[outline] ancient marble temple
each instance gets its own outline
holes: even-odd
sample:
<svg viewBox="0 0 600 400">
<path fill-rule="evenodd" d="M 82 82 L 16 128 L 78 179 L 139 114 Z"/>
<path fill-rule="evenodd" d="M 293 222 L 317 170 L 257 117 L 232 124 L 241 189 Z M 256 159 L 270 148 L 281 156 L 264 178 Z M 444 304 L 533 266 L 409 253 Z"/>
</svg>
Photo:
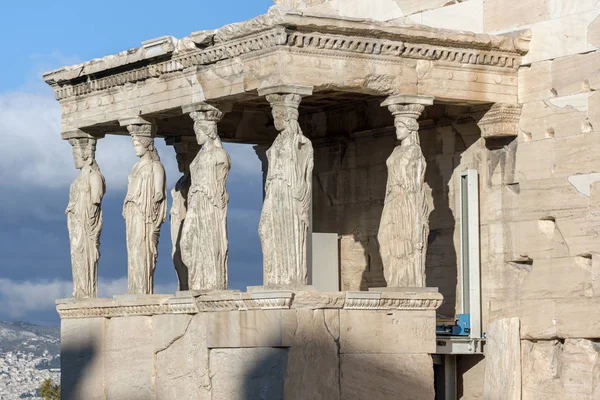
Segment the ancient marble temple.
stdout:
<svg viewBox="0 0 600 400">
<path fill-rule="evenodd" d="M 78 176 L 71 186 L 67 214 L 74 287 L 73 298 L 56 301 L 61 321 L 62 398 L 67 399 L 483 399 L 600 399 L 600 329 L 598 271 L 599 180 L 600 108 L 598 69 L 600 53 L 600 6 L 596 1 L 534 0 L 279 0 L 265 15 L 214 30 L 201 30 L 179 39 L 168 36 L 146 41 L 138 48 L 44 74 L 63 111 L 61 136 L 71 144 Z M 263 255 L 263 285 L 242 291 L 229 288 L 228 256 L 238 244 L 228 238 L 228 174 L 239 160 L 228 154 L 226 143 L 253 145 L 263 165 L 263 208 L 256 229 Z M 98 265 L 101 251 L 102 199 L 107 188 L 94 155 L 115 135 L 128 135 L 138 160 L 131 168 L 123 206 L 126 234 L 128 291 L 97 299 Z M 180 282 L 176 293 L 154 293 L 154 278 L 159 242 L 171 238 L 174 277 Z M 166 182 L 162 160 L 176 156 L 181 176 L 177 182 Z M 156 140 L 165 140 L 175 151 L 158 155 Z M 171 235 L 158 235 L 168 220 Z"/>
</svg>

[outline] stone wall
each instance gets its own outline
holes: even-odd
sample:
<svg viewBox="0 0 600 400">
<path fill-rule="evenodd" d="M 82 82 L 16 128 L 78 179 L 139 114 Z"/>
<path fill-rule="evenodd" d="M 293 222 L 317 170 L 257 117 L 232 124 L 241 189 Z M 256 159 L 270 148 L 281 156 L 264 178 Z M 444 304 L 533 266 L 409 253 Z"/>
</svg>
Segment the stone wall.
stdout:
<svg viewBox="0 0 600 400">
<path fill-rule="evenodd" d="M 598 211 L 600 162 L 596 156 L 600 143 L 600 96 L 595 92 L 600 86 L 600 4 L 594 0 L 471 0 L 465 3 L 426 12 L 440 17 L 420 20 L 430 26 L 447 27 L 447 15 L 453 7 L 482 7 L 482 20 L 466 27 L 476 31 L 479 25 L 486 33 L 505 33 L 525 29 L 532 31 L 531 47 L 519 71 L 519 101 L 523 106 L 518 137 L 513 141 L 481 143 L 481 148 L 472 154 L 471 161 L 481 171 L 481 208 L 482 284 L 484 331 L 488 331 L 492 321 L 508 317 L 518 317 L 520 321 L 521 350 L 516 346 L 513 351 L 522 351 L 522 399 L 555 398 L 598 399 L 597 340 L 600 336 L 598 309 L 598 260 L 600 215 Z M 478 377 L 463 375 L 464 380 L 482 380 Z M 481 398 L 465 394 L 464 399 Z M 467 13 L 471 17 L 479 11 Z"/>
<path fill-rule="evenodd" d="M 478 32 L 483 32 L 483 0 L 273 0 L 277 4 L 292 7 L 311 12 L 327 14 L 353 18 L 370 18 L 375 20 L 386 21 L 395 19 L 400 22 L 415 23 L 445 28 Z"/>
<path fill-rule="evenodd" d="M 432 400 L 434 396 L 433 360 L 430 354 L 435 352 L 435 311 L 442 297 L 436 292 L 414 293 L 330 293 L 277 291 L 245 293 L 226 291 L 201 296 L 179 295 L 124 296 L 122 300 L 101 299 L 63 302 L 57 306 L 61 318 L 61 358 L 63 399 L 150 400 L 256 399 L 275 400 L 310 399 L 334 400 L 403 398 L 407 392 L 413 400 Z"/>
</svg>

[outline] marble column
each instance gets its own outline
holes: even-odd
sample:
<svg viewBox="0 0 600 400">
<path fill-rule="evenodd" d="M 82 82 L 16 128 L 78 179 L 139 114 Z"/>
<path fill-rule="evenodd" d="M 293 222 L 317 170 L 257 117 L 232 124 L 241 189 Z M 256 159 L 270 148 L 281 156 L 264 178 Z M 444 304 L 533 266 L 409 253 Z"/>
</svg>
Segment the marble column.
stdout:
<svg viewBox="0 0 600 400">
<path fill-rule="evenodd" d="M 429 228 L 429 208 L 424 185 L 426 164 L 419 142 L 419 124 L 417 120 L 426 106 L 433 104 L 433 98 L 420 96 L 396 95 L 388 98 L 381 106 L 387 106 L 394 117 L 397 138 L 400 142 L 387 160 L 388 175 L 384 205 L 378 235 L 378 239 L 387 287 L 426 287 L 425 266 Z"/>
<path fill-rule="evenodd" d="M 217 124 L 224 115 L 221 111 L 207 104 L 198 103 L 182 109 L 193 119 L 197 143 L 202 147 L 190 165 L 191 185 L 188 192 L 187 211 L 182 230 L 180 244 L 182 260 L 188 268 L 189 276 L 189 289 L 203 291 L 228 289 L 228 252 L 227 219 L 228 194 L 226 188 L 226 182 L 230 169 L 230 157 L 224 148 L 218 135 Z"/>
<path fill-rule="evenodd" d="M 146 120 L 137 117 L 120 121 L 122 126 L 126 126 L 131 136 L 134 149 L 136 154 L 140 159 L 134 166 L 128 177 L 128 189 L 123 208 L 123 216 L 126 222 L 127 249 L 128 255 L 128 294 L 152 294 L 154 287 L 154 275 L 158 254 L 158 245 L 160 229 L 166 219 L 167 207 L 166 180 L 165 171 L 154 143 L 156 125 Z"/>
<path fill-rule="evenodd" d="M 172 246 L 172 257 L 178 280 L 178 289 L 181 291 L 189 290 L 188 279 L 188 269 L 181 257 L 181 248 L 180 243 L 183 225 L 187 211 L 187 197 L 191 184 L 190 165 L 198 153 L 200 148 L 194 137 L 188 136 L 178 136 L 165 139 L 167 145 L 171 145 L 175 150 L 178 168 L 182 175 L 171 191 L 172 203 L 170 214 L 170 222 Z"/>
<path fill-rule="evenodd" d="M 100 256 L 100 237 L 102 229 L 102 213 L 101 204 L 105 191 L 105 180 L 95 159 L 97 138 L 80 131 L 73 131 L 63 136 L 72 146 L 75 167 L 81 171 L 70 187 L 69 202 L 66 211 L 70 243 L 70 250 L 74 288 L 73 293 L 73 298 L 96 298 L 98 283 L 98 263 Z"/>
<path fill-rule="evenodd" d="M 280 132 L 267 152 L 268 170 L 265 185 L 265 195 L 259 227 L 259 234 L 262 246 L 264 281 L 264 286 L 295 285 L 307 285 L 308 281 L 307 250 L 308 234 L 310 223 L 310 208 L 312 197 L 312 174 L 314 162 L 313 148 L 310 140 L 303 135 L 298 122 L 300 104 L 302 97 L 312 94 L 312 87 L 292 86 L 287 85 L 267 88 L 259 90 L 259 95 L 266 97 L 271 105 L 275 128 Z"/>
</svg>

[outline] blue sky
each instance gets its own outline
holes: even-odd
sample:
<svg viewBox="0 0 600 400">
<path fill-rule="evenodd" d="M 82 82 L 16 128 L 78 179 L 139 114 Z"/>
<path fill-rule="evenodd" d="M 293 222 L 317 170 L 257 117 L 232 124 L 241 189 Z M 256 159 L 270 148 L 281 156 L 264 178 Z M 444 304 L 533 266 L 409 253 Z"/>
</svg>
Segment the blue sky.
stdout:
<svg viewBox="0 0 600 400">
<path fill-rule="evenodd" d="M 0 81 L 0 243 L 0 320 L 21 320 L 35 323 L 58 324 L 59 320 L 54 308 L 54 298 L 70 296 L 72 290 L 68 235 L 64 213 L 68 198 L 68 188 L 77 173 L 73 165 L 69 143 L 60 140 L 60 111 L 51 91 L 40 78 L 43 72 L 136 47 L 143 41 L 165 35 L 181 38 L 196 30 L 217 28 L 229 23 L 245 20 L 266 12 L 273 0 L 165 1 L 109 1 L 95 2 L 34 0 L 3 4 L 0 34 L 5 39 L 0 57 L 2 72 Z M 230 287 L 239 289 L 262 282 L 262 264 L 257 229 L 262 199 L 260 163 L 250 146 L 232 145 L 227 147 L 232 159 L 232 169 L 228 183 L 229 193 Z M 125 228 L 121 210 L 128 174 L 136 159 L 128 138 L 108 137 L 98 143 L 97 158 L 107 181 L 107 193 L 103 203 L 104 227 L 101 239 L 100 292 L 106 296 L 126 291 L 126 271 Z M 176 278 L 170 257 L 171 242 L 168 221 L 162 228 L 156 277 L 157 292 L 175 291 Z M 173 150 L 157 139 L 160 154 L 167 171 L 169 191 L 178 178 Z"/>
</svg>

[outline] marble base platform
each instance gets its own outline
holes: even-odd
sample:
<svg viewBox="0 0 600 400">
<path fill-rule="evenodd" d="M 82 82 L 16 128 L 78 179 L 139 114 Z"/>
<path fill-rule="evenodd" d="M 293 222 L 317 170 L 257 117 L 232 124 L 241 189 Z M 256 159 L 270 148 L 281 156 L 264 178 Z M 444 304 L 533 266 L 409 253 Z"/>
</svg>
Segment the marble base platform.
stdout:
<svg viewBox="0 0 600 400">
<path fill-rule="evenodd" d="M 284 290 L 259 290 L 251 292 L 226 291 L 196 294 L 180 292 L 176 295 L 128 296 L 109 299 L 57 301 L 57 309 L 61 317 L 61 358 L 63 399 L 255 399 L 380 399 L 403 398 L 404 393 L 411 393 L 411 399 L 433 400 L 434 393 L 432 353 L 436 351 L 435 334 L 435 313 L 443 298 L 438 292 L 324 292 Z"/>
</svg>

